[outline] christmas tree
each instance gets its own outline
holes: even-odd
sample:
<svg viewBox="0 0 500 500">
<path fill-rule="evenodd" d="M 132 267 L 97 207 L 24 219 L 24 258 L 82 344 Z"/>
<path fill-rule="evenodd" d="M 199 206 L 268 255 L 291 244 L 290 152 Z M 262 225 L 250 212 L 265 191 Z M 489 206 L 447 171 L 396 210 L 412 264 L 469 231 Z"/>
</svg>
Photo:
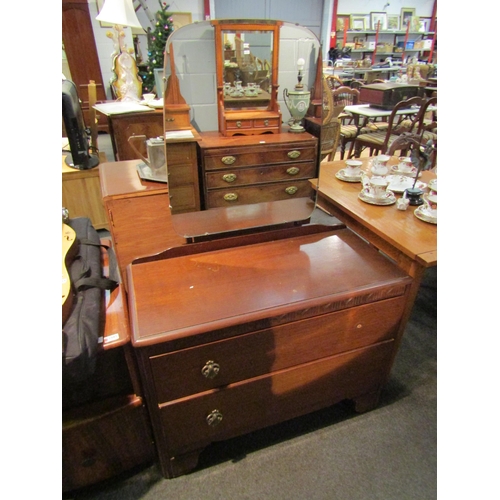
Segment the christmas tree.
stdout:
<svg viewBox="0 0 500 500">
<path fill-rule="evenodd" d="M 148 38 L 149 40 L 147 68 L 145 72 L 141 72 L 140 75 L 143 81 L 143 93 L 151 93 L 155 84 L 154 71 L 155 68 L 163 69 L 165 45 L 169 36 L 173 31 L 173 20 L 167 10 L 170 6 L 163 2 L 158 1 L 161 9 L 155 15 L 156 22 L 155 27 Z M 162 98 L 162 89 L 156 89 L 157 96 Z"/>
</svg>

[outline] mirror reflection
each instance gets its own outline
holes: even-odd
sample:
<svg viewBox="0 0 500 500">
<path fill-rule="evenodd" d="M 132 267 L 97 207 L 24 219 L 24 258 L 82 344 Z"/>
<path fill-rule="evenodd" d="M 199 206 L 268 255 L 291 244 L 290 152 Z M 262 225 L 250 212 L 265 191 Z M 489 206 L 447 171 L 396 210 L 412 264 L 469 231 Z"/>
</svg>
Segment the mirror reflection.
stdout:
<svg viewBox="0 0 500 500">
<path fill-rule="evenodd" d="M 254 107 L 267 109 L 271 101 L 270 86 L 272 75 L 271 63 L 272 59 L 273 33 L 268 31 L 250 31 L 238 32 L 227 30 L 222 31 L 224 71 L 223 77 L 224 93 L 224 104 L 226 108 L 234 109 Z"/>
<path fill-rule="evenodd" d="M 287 22 L 267 20 L 213 20 L 190 24 L 178 29 L 170 36 L 166 46 L 164 77 L 164 127 L 170 203 L 174 229 L 184 237 L 204 237 L 211 234 L 271 226 L 294 225 L 306 222 L 314 210 L 316 194 L 315 183 L 319 176 L 321 121 L 323 103 L 320 42 L 309 29 Z M 301 71 L 302 83 L 311 93 L 311 103 L 308 115 L 314 127 L 296 133 L 291 128 L 291 114 L 283 99 L 285 89 L 294 90 L 298 82 L 297 60 L 305 61 Z"/>
</svg>

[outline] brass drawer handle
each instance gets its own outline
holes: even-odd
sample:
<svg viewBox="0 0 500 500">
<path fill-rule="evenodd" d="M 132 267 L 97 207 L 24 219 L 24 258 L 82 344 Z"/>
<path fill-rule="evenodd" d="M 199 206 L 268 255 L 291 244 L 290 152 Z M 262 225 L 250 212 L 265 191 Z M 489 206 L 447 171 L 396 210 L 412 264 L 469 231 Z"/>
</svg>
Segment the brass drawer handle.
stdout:
<svg viewBox="0 0 500 500">
<path fill-rule="evenodd" d="M 300 169 L 296 167 L 291 167 L 286 170 L 287 174 L 292 175 L 297 175 L 300 171 Z"/>
<path fill-rule="evenodd" d="M 224 195 L 224 200 L 227 201 L 236 201 L 238 199 L 238 195 L 235 193 L 228 193 Z"/>
<path fill-rule="evenodd" d="M 230 183 L 234 182 L 237 178 L 236 174 L 232 173 L 228 174 L 226 174 L 222 176 L 222 178 L 225 182 Z"/>
<path fill-rule="evenodd" d="M 239 129 L 240 127 L 241 129 L 242 123 L 241 121 L 237 121 L 236 124 L 236 125 Z"/>
<path fill-rule="evenodd" d="M 264 124 L 266 127 L 269 126 L 269 121 L 270 120 L 266 119 L 264 120 Z"/>
<path fill-rule="evenodd" d="M 300 151 L 296 150 L 292 150 L 287 153 L 288 157 L 292 159 L 296 159 L 300 157 L 301 153 Z"/>
<path fill-rule="evenodd" d="M 223 417 L 222 413 L 219 410 L 215 409 L 207 415 L 206 420 L 207 424 L 212 427 L 214 427 L 218 425 L 222 421 Z"/>
<path fill-rule="evenodd" d="M 236 161 L 236 157 L 232 156 L 224 156 L 226 157 L 222 157 L 221 161 L 225 164 L 227 165 L 231 165 Z"/>
<path fill-rule="evenodd" d="M 299 189 L 295 186 L 290 186 L 285 189 L 285 192 L 290 195 L 294 195 L 298 190 Z"/>
<path fill-rule="evenodd" d="M 204 377 L 208 379 L 214 379 L 218 374 L 220 370 L 220 365 L 214 361 L 210 360 L 206 362 L 201 371 Z"/>
</svg>

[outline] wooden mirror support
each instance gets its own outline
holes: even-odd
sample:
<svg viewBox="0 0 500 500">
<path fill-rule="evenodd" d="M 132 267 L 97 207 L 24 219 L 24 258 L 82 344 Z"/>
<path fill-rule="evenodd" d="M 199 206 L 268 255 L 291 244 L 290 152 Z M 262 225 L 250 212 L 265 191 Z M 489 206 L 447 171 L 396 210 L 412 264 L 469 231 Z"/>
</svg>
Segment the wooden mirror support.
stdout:
<svg viewBox="0 0 500 500">
<path fill-rule="evenodd" d="M 254 135 L 270 133 L 281 133 L 281 113 L 278 101 L 278 88 L 280 29 L 283 22 L 271 20 L 214 20 L 210 22 L 214 28 L 217 88 L 218 117 L 219 131 L 223 136 L 246 135 Z M 245 42 L 245 34 L 250 35 L 259 33 L 269 35 L 268 51 L 269 59 L 264 61 L 252 53 L 250 43 Z M 245 64 L 252 65 L 252 76 L 259 75 L 259 72 L 267 72 L 262 80 L 250 82 L 242 81 Z M 241 75 L 239 81 L 232 77 L 228 78 L 226 74 L 228 68 L 235 70 L 237 75 Z M 227 44 L 227 36 L 234 36 L 234 50 L 228 49 Z M 241 85 L 241 91 L 235 92 L 237 84 Z M 253 86 L 265 81 L 261 88 Z M 233 90 L 232 96 L 228 96 L 228 88 Z"/>
</svg>

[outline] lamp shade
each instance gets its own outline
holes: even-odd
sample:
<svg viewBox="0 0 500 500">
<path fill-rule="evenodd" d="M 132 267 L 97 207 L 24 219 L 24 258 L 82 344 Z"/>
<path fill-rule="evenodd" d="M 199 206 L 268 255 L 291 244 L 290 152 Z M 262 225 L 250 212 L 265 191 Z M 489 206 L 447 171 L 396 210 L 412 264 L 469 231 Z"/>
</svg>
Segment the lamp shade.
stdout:
<svg viewBox="0 0 500 500">
<path fill-rule="evenodd" d="M 105 0 L 103 7 L 96 18 L 97 20 L 113 24 L 138 28 L 142 28 L 142 27 L 138 19 L 133 6 L 132 0 Z"/>
</svg>

